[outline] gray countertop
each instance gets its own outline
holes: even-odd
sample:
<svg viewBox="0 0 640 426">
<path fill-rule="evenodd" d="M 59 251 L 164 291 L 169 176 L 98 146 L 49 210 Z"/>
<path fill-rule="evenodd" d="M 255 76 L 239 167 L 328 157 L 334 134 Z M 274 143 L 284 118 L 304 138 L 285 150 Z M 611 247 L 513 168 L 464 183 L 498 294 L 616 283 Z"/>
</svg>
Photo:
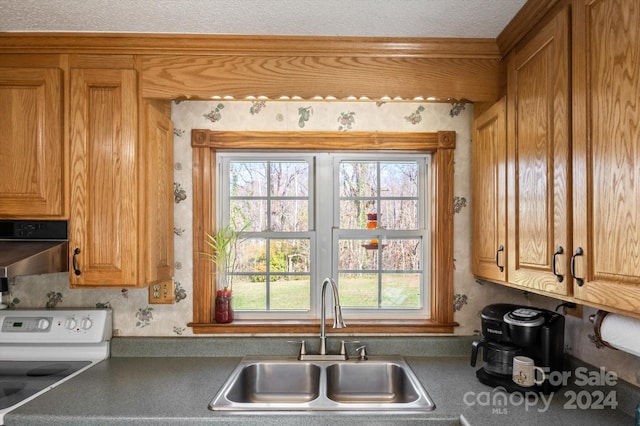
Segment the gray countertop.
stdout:
<svg viewBox="0 0 640 426">
<path fill-rule="evenodd" d="M 637 394 L 621 393 L 619 387 L 587 385 L 578 388 L 571 379 L 568 386 L 559 390 L 547 401 L 517 397 L 513 395 L 499 395 L 492 388 L 479 383 L 475 377 L 475 369 L 469 366 L 469 357 L 440 353 L 405 357 L 436 404 L 436 409 L 430 413 L 390 415 L 375 413 L 277 413 L 243 414 L 209 411 L 208 404 L 241 358 L 236 356 L 202 356 L 196 352 L 176 357 L 173 349 L 161 351 L 164 355 L 147 356 L 137 344 L 133 353 L 119 347 L 113 349 L 111 358 L 104 361 L 6 415 L 5 425 L 55 426 L 116 425 L 185 425 L 224 424 L 287 425 L 364 424 L 401 424 L 486 425 L 633 425 L 635 420 L 619 408 L 635 406 Z M 599 410 L 600 391 L 605 396 L 614 391 L 609 400 L 621 404 L 615 411 L 607 407 Z M 174 341 L 165 340 L 164 348 L 173 345 Z M 190 340 L 178 339 L 183 345 Z M 125 347 L 133 341 L 122 341 Z M 197 345 L 208 344 L 201 340 Z"/>
</svg>

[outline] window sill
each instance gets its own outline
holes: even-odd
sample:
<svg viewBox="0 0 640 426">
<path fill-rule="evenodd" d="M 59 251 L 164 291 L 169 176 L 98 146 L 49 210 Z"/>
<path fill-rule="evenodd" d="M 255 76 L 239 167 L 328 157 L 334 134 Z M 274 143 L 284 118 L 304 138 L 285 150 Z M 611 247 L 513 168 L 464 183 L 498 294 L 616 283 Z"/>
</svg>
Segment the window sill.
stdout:
<svg viewBox="0 0 640 426">
<path fill-rule="evenodd" d="M 237 334 L 257 335 L 280 334 L 319 334 L 320 326 L 320 321 L 291 321 L 263 322 L 244 320 L 238 320 L 228 324 L 206 323 L 189 323 L 188 327 L 192 327 L 194 334 L 218 334 L 222 335 Z M 430 320 L 416 321 L 399 320 L 395 321 L 367 320 L 348 321 L 348 327 L 343 329 L 332 329 L 331 323 L 327 323 L 327 330 L 332 334 L 400 334 L 453 333 L 457 323 L 439 323 Z"/>
</svg>

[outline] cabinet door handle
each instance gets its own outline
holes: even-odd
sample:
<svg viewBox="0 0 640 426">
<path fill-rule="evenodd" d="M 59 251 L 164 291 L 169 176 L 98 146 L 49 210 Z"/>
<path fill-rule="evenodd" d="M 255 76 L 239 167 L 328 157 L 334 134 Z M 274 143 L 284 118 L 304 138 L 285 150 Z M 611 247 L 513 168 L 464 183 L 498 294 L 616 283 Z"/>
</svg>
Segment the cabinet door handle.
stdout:
<svg viewBox="0 0 640 426">
<path fill-rule="evenodd" d="M 77 254 L 78 256 L 81 252 L 80 248 L 75 248 L 73 254 L 72 261 L 72 265 L 74 272 L 75 275 L 77 276 L 81 275 L 81 271 L 78 266 L 77 259 Z"/>
<path fill-rule="evenodd" d="M 585 279 L 576 277 L 575 272 L 575 260 L 577 256 L 582 256 L 584 253 L 582 248 L 578 246 L 575 253 L 572 257 L 571 264 L 571 274 L 574 279 L 575 279 L 578 286 L 581 287 L 584 285 L 584 280 Z"/>
<path fill-rule="evenodd" d="M 499 265 L 499 253 L 504 251 L 504 246 L 502 245 L 501 244 L 496 252 L 496 259 L 495 261 L 501 273 L 502 272 L 504 271 L 504 266 Z"/>
<path fill-rule="evenodd" d="M 564 253 L 564 250 L 562 246 L 558 246 L 558 247 L 552 258 L 552 271 L 553 273 L 556 277 L 559 282 L 563 282 L 563 275 L 557 273 L 556 266 L 556 262 L 557 256 Z"/>
</svg>

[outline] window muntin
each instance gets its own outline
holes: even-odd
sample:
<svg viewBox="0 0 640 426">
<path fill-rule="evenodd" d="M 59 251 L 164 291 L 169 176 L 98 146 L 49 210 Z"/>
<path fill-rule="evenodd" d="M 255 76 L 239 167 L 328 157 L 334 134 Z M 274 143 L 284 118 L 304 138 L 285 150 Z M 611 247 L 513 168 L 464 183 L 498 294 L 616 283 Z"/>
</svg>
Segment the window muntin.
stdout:
<svg viewBox="0 0 640 426">
<path fill-rule="evenodd" d="M 314 318 L 319 316 L 319 284 L 325 276 L 333 276 L 341 287 L 341 302 L 352 317 L 429 318 L 429 276 L 424 267 L 430 251 L 424 214 L 429 211 L 426 181 L 429 155 L 397 155 L 393 158 L 386 154 L 354 155 L 319 153 L 303 157 L 292 154 L 259 154 L 260 161 L 255 154 L 220 153 L 223 189 L 219 202 L 222 207 L 223 218 L 229 218 L 239 230 L 243 220 L 246 228 L 240 251 L 238 268 L 233 279 L 235 316 L 240 319 L 263 318 Z M 367 212 L 378 212 L 381 219 L 379 229 L 367 229 Z M 372 248 L 370 243 L 375 240 L 381 241 L 378 247 Z M 287 302 L 283 302 L 279 295 L 286 295 Z"/>
</svg>

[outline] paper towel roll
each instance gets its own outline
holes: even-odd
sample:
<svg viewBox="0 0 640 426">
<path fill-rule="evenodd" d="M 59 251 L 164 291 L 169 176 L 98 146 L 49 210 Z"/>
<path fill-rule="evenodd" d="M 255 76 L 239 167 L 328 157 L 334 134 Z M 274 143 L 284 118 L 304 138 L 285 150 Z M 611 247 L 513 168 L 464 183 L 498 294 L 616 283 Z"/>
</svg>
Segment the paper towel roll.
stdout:
<svg viewBox="0 0 640 426">
<path fill-rule="evenodd" d="M 597 335 L 603 343 L 609 346 L 632 354 L 636 356 L 640 357 L 640 319 L 631 318 L 616 314 L 608 313 L 602 316 L 600 320 L 596 322 L 595 326 Z"/>
</svg>

